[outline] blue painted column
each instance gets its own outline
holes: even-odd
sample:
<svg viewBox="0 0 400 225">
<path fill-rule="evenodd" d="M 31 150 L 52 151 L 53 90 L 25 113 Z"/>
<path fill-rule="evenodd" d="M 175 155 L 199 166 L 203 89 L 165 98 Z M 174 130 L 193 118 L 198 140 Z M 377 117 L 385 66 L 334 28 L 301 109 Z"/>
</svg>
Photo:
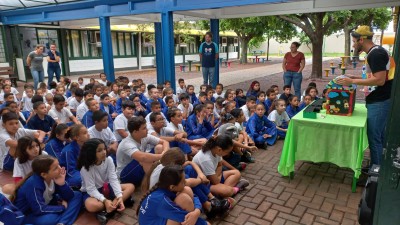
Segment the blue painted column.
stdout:
<svg viewBox="0 0 400 225">
<path fill-rule="evenodd" d="M 217 45 L 219 49 L 219 19 L 210 19 L 210 25 L 211 31 L 213 35 L 212 41 L 217 44 Z M 219 59 L 217 59 L 215 63 L 215 70 L 213 82 L 212 85 L 214 89 L 216 86 L 219 82 Z"/>
<path fill-rule="evenodd" d="M 157 82 L 159 84 L 161 84 L 165 82 L 165 79 L 163 71 L 164 71 L 164 66 L 162 38 L 162 34 L 161 23 L 159 22 L 155 22 L 154 24 L 155 34 L 156 62 Z"/>
<path fill-rule="evenodd" d="M 174 48 L 173 15 L 174 14 L 170 11 L 165 11 L 161 13 L 161 20 L 162 40 L 163 62 L 164 62 L 163 66 L 164 72 L 163 70 L 164 77 L 164 81 L 170 81 L 171 83 L 171 87 L 172 87 L 174 91 L 176 87 L 175 71 Z"/>
<path fill-rule="evenodd" d="M 112 42 L 111 35 L 110 18 L 108 17 L 101 17 L 99 18 L 100 30 L 101 46 L 102 52 L 103 64 L 104 72 L 107 76 L 107 80 L 113 82 L 115 81 L 114 66 L 113 57 Z"/>
</svg>

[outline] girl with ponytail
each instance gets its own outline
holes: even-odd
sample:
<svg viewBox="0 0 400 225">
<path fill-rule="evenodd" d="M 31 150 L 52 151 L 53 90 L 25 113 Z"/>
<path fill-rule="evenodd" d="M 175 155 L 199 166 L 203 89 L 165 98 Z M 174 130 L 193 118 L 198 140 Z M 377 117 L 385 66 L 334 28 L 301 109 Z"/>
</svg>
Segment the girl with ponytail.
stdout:
<svg viewBox="0 0 400 225">
<path fill-rule="evenodd" d="M 46 155 L 39 155 L 32 161 L 32 173 L 25 177 L 17 186 L 15 193 L 11 198 L 17 208 L 25 215 L 24 224 L 39 224 L 43 225 L 66 224 L 73 224 L 77 217 L 81 208 L 82 196 L 80 192 L 73 191 L 68 185 L 65 180 L 66 172 L 65 167 L 61 168 L 56 158 Z"/>
<path fill-rule="evenodd" d="M 249 185 L 248 181 L 244 179 L 241 179 L 241 175 L 239 171 L 226 162 L 222 157 L 226 156 L 230 154 L 233 148 L 233 142 L 231 137 L 227 135 L 218 135 L 210 138 L 203 147 L 202 151 L 201 151 L 193 158 L 193 162 L 199 165 L 205 175 L 210 181 L 211 186 L 210 187 L 211 193 L 223 197 L 230 197 L 235 195 Z M 222 166 L 226 167 L 230 170 L 222 171 Z"/>
<path fill-rule="evenodd" d="M 193 196 L 183 192 L 185 188 L 185 176 L 184 169 L 179 165 L 166 165 L 161 171 L 159 180 L 144 196 L 140 202 L 137 211 L 139 224 L 154 225 L 176 224 L 177 225 L 184 222 L 190 224 L 205 225 L 209 223 L 199 217 L 201 213 L 201 205 L 196 202 L 193 204 Z"/>
</svg>

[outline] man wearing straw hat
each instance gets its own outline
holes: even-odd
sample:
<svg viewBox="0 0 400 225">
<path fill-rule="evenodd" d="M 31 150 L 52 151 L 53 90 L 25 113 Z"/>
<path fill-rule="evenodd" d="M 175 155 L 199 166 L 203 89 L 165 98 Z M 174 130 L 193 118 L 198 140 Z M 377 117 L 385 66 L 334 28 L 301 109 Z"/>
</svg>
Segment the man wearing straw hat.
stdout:
<svg viewBox="0 0 400 225">
<path fill-rule="evenodd" d="M 337 84 L 347 85 L 354 84 L 365 86 L 377 86 L 370 94 L 366 96 L 367 120 L 367 132 L 371 158 L 371 162 L 370 167 L 374 164 L 381 165 L 383 150 L 385 129 L 390 106 L 390 101 L 392 82 L 393 77 L 389 76 L 389 70 L 391 67 L 390 57 L 387 51 L 383 47 L 375 45 L 372 40 L 374 34 L 371 30 L 369 26 L 359 26 L 357 30 L 351 33 L 354 51 L 363 52 L 367 53 L 366 62 L 367 71 L 373 75 L 366 79 L 363 79 L 358 76 L 348 76 L 351 78 L 346 78 L 338 79 Z"/>
</svg>

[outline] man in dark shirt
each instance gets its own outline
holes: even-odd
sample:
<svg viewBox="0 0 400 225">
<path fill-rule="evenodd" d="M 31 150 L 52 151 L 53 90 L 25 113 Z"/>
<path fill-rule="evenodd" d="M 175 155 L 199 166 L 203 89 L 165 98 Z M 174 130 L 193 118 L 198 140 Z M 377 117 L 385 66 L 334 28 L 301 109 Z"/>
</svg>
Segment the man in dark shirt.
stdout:
<svg viewBox="0 0 400 225">
<path fill-rule="evenodd" d="M 372 76 L 366 79 L 363 79 L 359 76 L 350 76 L 350 78 L 346 78 L 338 79 L 337 83 L 343 85 L 355 84 L 365 86 L 377 86 L 366 98 L 367 118 L 367 132 L 371 158 L 371 166 L 374 164 L 380 165 L 382 160 L 385 129 L 390 106 L 390 100 L 392 81 L 388 79 L 388 77 L 390 66 L 390 60 L 388 52 L 380 46 L 376 46 L 372 41 L 374 33 L 370 31 L 370 26 L 360 26 L 356 31 L 352 33 L 352 39 L 354 50 L 359 52 L 363 51 L 367 53 L 366 63 L 367 61 L 367 72 L 371 72 Z"/>
<path fill-rule="evenodd" d="M 218 48 L 217 44 L 211 41 L 212 37 L 212 33 L 211 32 L 207 32 L 205 36 L 205 42 L 204 42 L 200 45 L 199 52 L 200 58 L 202 65 L 203 80 L 203 84 L 207 84 L 212 85 L 214 78 L 215 66 L 215 62 L 218 58 Z"/>
</svg>

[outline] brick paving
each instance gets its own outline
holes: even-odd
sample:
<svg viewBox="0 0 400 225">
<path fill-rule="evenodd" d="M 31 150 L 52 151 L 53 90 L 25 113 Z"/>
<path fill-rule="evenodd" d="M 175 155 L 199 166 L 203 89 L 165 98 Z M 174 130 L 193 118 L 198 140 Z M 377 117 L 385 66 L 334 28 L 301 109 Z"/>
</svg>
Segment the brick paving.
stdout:
<svg viewBox="0 0 400 225">
<path fill-rule="evenodd" d="M 250 186 L 243 192 L 236 196 L 237 204 L 227 217 L 219 220 L 209 221 L 213 224 L 258 225 L 327 224 L 335 224 L 352 225 L 357 224 L 357 213 L 358 203 L 361 197 L 362 188 L 358 187 L 356 193 L 351 193 L 351 185 L 353 174 L 351 170 L 327 163 L 314 163 L 298 161 L 295 166 L 295 176 L 293 180 L 281 176 L 277 171 L 279 161 L 284 141 L 280 140 L 274 145 L 265 150 L 260 150 L 254 154 L 256 162 L 248 165 L 242 176 L 250 181 Z M 242 72 L 247 75 L 252 71 L 265 71 L 265 75 L 256 78 L 261 84 L 262 90 L 272 84 L 276 84 L 282 87 L 283 83 L 281 72 L 268 73 L 269 70 L 274 71 L 280 66 L 281 60 L 274 59 L 266 64 L 253 64 L 241 65 L 233 62 L 232 68 L 222 68 L 221 74 L 237 74 Z M 138 189 L 135 193 L 135 204 L 131 209 L 127 209 L 108 222 L 109 225 L 137 224 L 135 210 L 141 195 Z M 154 68 L 142 71 L 132 71 L 118 72 L 117 75 L 125 75 L 132 79 L 138 76 L 148 83 L 155 82 L 155 73 Z M 226 88 L 238 88 L 247 89 L 252 80 L 242 76 L 231 79 Z M 83 212 L 76 221 L 76 225 L 98 224 L 93 214 Z M 201 73 L 195 71 L 182 73 L 177 71 L 177 78 L 182 77 L 187 80 L 186 84 L 191 84 L 187 81 L 201 79 Z M 0 172 L 0 181 L 2 185 L 11 181 L 11 174 L 4 172 Z M 311 66 L 307 65 L 303 73 L 304 78 L 302 88 L 305 88 L 310 80 L 305 79 L 310 75 Z M 318 90 L 322 91 L 324 85 L 334 76 L 330 75 L 330 77 L 316 80 Z M 350 69 L 349 73 L 358 73 L 360 66 L 356 70 Z M 358 93 L 356 98 L 363 99 L 362 93 Z M 328 67 L 329 60 L 324 62 L 324 67 Z M 340 59 L 333 59 L 336 63 Z"/>
</svg>

